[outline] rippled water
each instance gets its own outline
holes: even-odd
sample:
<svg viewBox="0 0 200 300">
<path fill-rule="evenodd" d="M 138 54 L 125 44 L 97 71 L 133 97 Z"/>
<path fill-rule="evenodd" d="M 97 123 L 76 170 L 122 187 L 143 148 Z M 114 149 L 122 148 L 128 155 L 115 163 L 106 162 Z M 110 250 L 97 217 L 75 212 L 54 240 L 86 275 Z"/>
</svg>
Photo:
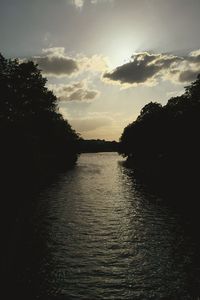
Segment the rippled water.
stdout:
<svg viewBox="0 0 200 300">
<path fill-rule="evenodd" d="M 198 255 L 196 245 L 189 233 L 185 231 L 180 216 L 171 209 L 159 198 L 147 192 L 134 181 L 133 172 L 123 166 L 122 158 L 114 153 L 100 153 L 96 154 L 81 154 L 77 166 L 59 177 L 54 184 L 40 194 L 40 198 L 31 220 L 32 228 L 26 238 L 22 253 L 22 260 L 19 264 L 23 266 L 18 272 L 18 286 L 29 295 L 29 299 L 62 299 L 172 299 L 198 299 L 199 285 L 199 270 L 196 261 Z"/>
</svg>

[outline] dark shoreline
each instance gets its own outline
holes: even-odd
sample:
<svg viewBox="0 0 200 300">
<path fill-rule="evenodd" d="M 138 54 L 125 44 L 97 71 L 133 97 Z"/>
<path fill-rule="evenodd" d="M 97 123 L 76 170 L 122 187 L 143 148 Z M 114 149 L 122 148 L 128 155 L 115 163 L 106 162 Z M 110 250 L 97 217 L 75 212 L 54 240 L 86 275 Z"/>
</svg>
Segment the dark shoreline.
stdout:
<svg viewBox="0 0 200 300">
<path fill-rule="evenodd" d="M 200 224 L 199 215 L 199 199 L 200 193 L 198 181 L 199 179 L 197 175 L 199 168 L 198 163 L 194 168 L 194 162 L 190 164 L 185 164 L 179 160 L 170 161 L 154 160 L 143 160 L 139 161 L 132 158 L 128 158 L 124 163 L 125 167 L 133 169 L 134 179 L 135 181 L 143 185 L 148 189 L 152 190 L 153 193 L 160 195 L 166 199 L 166 201 L 187 215 L 195 216 L 195 223 L 197 220 Z"/>
<path fill-rule="evenodd" d="M 19 245 L 23 242 L 29 233 L 31 217 L 38 204 L 38 197 L 41 192 L 57 181 L 60 175 L 76 167 L 76 163 L 68 164 L 63 168 L 45 168 L 41 169 L 36 174 L 31 168 L 29 174 L 24 174 L 19 171 L 18 175 L 14 180 L 14 176 L 9 180 L 4 180 L 2 187 L 2 193 L 4 198 L 1 204 L 1 224 L 2 232 L 1 237 L 2 245 L 1 249 L 2 253 L 1 258 L 1 272 L 5 281 L 6 290 L 9 289 L 10 282 L 13 275 L 13 271 L 15 270 L 15 265 L 17 262 L 16 258 L 20 257 L 20 253 L 18 253 L 18 247 L 20 249 Z"/>
</svg>

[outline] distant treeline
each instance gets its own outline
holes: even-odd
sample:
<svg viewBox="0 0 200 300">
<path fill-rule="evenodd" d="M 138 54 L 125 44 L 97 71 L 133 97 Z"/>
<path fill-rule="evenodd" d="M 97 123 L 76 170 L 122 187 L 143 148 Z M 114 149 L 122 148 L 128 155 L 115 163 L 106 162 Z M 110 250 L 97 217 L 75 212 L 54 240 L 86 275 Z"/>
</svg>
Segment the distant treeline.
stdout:
<svg viewBox="0 0 200 300">
<path fill-rule="evenodd" d="M 97 139 L 92 139 L 88 140 L 80 139 L 79 142 L 79 149 L 80 153 L 106 152 L 117 152 L 118 150 L 118 142 L 114 141 L 109 141 Z"/>
<path fill-rule="evenodd" d="M 55 95 L 45 86 L 46 82 L 37 66 L 32 61 L 24 62 L 20 62 L 17 60 L 9 60 L 0 55 L 0 135 L 1 141 L 0 154 L 0 158 L 2 185 L 9 183 L 10 190 L 25 189 L 39 183 L 56 171 L 65 169 L 75 164 L 78 156 L 78 143 L 79 137 L 69 124 L 58 111 L 58 101 Z"/>
<path fill-rule="evenodd" d="M 200 155 L 200 74 L 195 81 L 185 88 L 185 92 L 183 95 L 171 98 L 164 106 L 156 102 L 151 102 L 143 107 L 137 119 L 125 128 L 120 139 L 119 153 L 126 157 L 128 165 L 133 167 L 141 176 L 157 184 L 162 184 L 183 187 L 188 185 L 197 186 L 199 179 Z"/>
</svg>

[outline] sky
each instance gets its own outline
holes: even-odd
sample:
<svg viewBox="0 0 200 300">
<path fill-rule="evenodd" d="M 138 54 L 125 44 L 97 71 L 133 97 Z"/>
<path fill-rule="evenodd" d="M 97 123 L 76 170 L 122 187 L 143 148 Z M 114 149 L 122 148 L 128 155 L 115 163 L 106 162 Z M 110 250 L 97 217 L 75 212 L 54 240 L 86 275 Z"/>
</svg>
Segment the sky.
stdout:
<svg viewBox="0 0 200 300">
<path fill-rule="evenodd" d="M 167 100 L 184 92 L 184 87 L 194 80 L 200 71 L 200 0 L 195 0 L 0 0 L 0 52 L 7 58 L 19 58 L 23 60 L 32 60 L 38 64 L 44 75 L 48 80 L 47 85 L 59 99 L 59 110 L 72 126 L 85 139 L 95 139 L 118 140 L 123 132 L 124 127 L 135 120 L 143 106 L 152 101 L 165 105 Z"/>
</svg>

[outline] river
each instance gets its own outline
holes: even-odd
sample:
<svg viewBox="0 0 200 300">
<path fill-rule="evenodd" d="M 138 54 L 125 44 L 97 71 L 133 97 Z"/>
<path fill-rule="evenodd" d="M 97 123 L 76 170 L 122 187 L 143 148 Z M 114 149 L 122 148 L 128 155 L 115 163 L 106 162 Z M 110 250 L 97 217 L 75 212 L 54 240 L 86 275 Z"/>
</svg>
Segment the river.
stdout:
<svg viewBox="0 0 200 300">
<path fill-rule="evenodd" d="M 75 168 L 59 175 L 57 179 L 39 194 L 36 206 L 29 221 L 29 228 L 20 249 L 20 261 L 15 272 L 17 287 L 27 295 L 27 299 L 85 299 L 89 300 L 104 299 L 156 299 L 198 299 L 199 288 L 200 284 L 197 246 L 195 240 L 185 228 L 182 217 L 161 198 L 148 191 L 134 179 L 134 172 L 123 165 L 123 158 L 115 153 L 100 153 L 96 154 L 82 154 Z"/>
</svg>

